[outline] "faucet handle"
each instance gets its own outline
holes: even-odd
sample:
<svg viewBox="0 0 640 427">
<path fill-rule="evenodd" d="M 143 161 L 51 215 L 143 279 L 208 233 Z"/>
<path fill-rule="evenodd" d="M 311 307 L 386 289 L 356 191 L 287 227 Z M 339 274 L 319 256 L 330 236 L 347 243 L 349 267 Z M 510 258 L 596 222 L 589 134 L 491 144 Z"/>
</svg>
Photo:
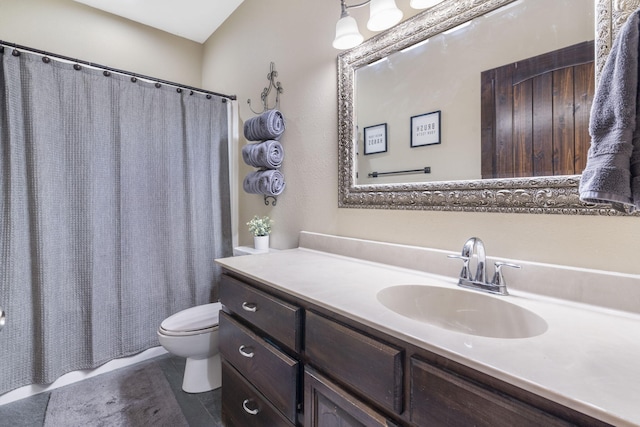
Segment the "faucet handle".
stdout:
<svg viewBox="0 0 640 427">
<path fill-rule="evenodd" d="M 460 274 L 460 278 L 462 279 L 471 280 L 469 269 L 469 267 L 470 257 L 462 255 L 448 255 L 448 258 L 459 259 L 463 261 L 463 267 Z"/>
<path fill-rule="evenodd" d="M 503 295 L 507 295 L 508 293 L 506 287 L 506 283 L 502 273 L 502 267 L 521 268 L 521 266 L 516 264 L 509 263 L 497 261 L 495 263 L 495 272 L 491 285 L 495 286 L 500 288 Z"/>
</svg>

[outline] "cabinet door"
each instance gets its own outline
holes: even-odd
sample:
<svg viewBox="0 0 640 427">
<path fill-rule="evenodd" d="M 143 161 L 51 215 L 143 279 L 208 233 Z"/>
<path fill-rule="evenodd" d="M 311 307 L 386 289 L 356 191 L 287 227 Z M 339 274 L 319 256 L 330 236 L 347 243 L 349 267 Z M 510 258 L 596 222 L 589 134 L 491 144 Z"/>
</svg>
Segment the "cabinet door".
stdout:
<svg viewBox="0 0 640 427">
<path fill-rule="evenodd" d="M 403 350 L 387 344 L 379 340 L 367 336 L 355 330 L 307 310 L 305 329 L 305 351 L 311 365 L 350 386 L 385 409 L 397 414 L 401 414 L 403 410 Z"/>
<path fill-rule="evenodd" d="M 390 427 L 396 425 L 374 409 L 357 399 L 310 368 L 305 368 L 305 427 L 371 427 L 386 426 Z"/>
<path fill-rule="evenodd" d="M 410 413 L 411 421 L 420 426 L 456 426 L 499 427 L 537 427 L 566 426 L 571 425 L 524 403 L 481 386 L 473 381 L 415 358 L 411 358 L 411 392 Z"/>
</svg>

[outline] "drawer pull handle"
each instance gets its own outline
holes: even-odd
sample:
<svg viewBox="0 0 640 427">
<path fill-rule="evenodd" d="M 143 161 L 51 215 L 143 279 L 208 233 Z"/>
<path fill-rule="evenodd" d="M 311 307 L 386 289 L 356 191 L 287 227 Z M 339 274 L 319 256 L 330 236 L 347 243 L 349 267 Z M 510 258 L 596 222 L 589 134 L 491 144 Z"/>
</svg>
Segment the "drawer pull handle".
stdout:
<svg viewBox="0 0 640 427">
<path fill-rule="evenodd" d="M 247 405 L 250 401 L 250 399 L 245 399 L 242 404 L 244 410 L 249 414 L 253 415 L 257 415 L 259 411 L 259 409 L 258 408 L 254 409 L 250 409 Z"/>
<path fill-rule="evenodd" d="M 251 347 L 246 347 L 245 345 L 241 345 L 238 350 L 241 355 L 248 358 L 252 358 L 254 356 L 254 352 L 253 351 L 249 352 L 246 352 L 245 349 L 251 349 Z"/>
<path fill-rule="evenodd" d="M 257 308 L 257 304 L 253 303 L 242 302 L 242 307 L 245 311 L 252 312 L 256 312 Z"/>
</svg>

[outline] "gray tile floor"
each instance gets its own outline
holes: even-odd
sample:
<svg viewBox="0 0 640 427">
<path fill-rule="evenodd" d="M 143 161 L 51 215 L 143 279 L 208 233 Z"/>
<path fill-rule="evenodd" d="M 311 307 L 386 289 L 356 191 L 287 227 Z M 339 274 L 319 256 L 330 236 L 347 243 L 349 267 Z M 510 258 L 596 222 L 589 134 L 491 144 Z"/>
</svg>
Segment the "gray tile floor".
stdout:
<svg viewBox="0 0 640 427">
<path fill-rule="evenodd" d="M 173 391 L 177 401 L 191 427 L 215 427 L 222 426 L 221 419 L 221 394 L 220 389 L 205 393 L 191 394 L 183 392 L 181 388 L 185 359 L 169 355 L 165 355 L 140 363 L 154 363 L 158 365 L 165 375 Z M 0 406 L 0 426 L 25 427 L 43 427 L 44 419 L 51 392 L 45 392 L 14 402 Z"/>
</svg>

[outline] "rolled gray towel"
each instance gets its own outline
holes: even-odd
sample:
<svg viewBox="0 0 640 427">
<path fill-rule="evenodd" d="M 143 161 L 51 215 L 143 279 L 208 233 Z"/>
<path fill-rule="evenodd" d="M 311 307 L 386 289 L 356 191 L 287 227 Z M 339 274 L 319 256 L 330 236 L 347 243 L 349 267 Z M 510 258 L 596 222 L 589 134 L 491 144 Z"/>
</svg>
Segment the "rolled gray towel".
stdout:
<svg viewBox="0 0 640 427">
<path fill-rule="evenodd" d="M 276 196 L 282 193 L 285 187 L 284 177 L 280 171 L 276 170 L 259 170 L 250 173 L 244 178 L 243 187 L 245 192 L 253 194 L 263 194 L 269 196 Z"/>
<path fill-rule="evenodd" d="M 274 109 L 275 110 L 268 110 L 258 116 L 248 119 L 244 124 L 244 134 L 246 139 L 250 141 L 261 141 L 273 139 L 279 140 L 285 129 L 285 124 L 283 115 L 279 111 Z"/>
<path fill-rule="evenodd" d="M 259 143 L 253 143 L 245 145 L 242 149 L 242 154 L 244 162 L 248 165 L 259 168 L 276 169 L 280 167 L 284 157 L 284 153 L 282 145 L 277 140 L 269 140 Z"/>
</svg>

